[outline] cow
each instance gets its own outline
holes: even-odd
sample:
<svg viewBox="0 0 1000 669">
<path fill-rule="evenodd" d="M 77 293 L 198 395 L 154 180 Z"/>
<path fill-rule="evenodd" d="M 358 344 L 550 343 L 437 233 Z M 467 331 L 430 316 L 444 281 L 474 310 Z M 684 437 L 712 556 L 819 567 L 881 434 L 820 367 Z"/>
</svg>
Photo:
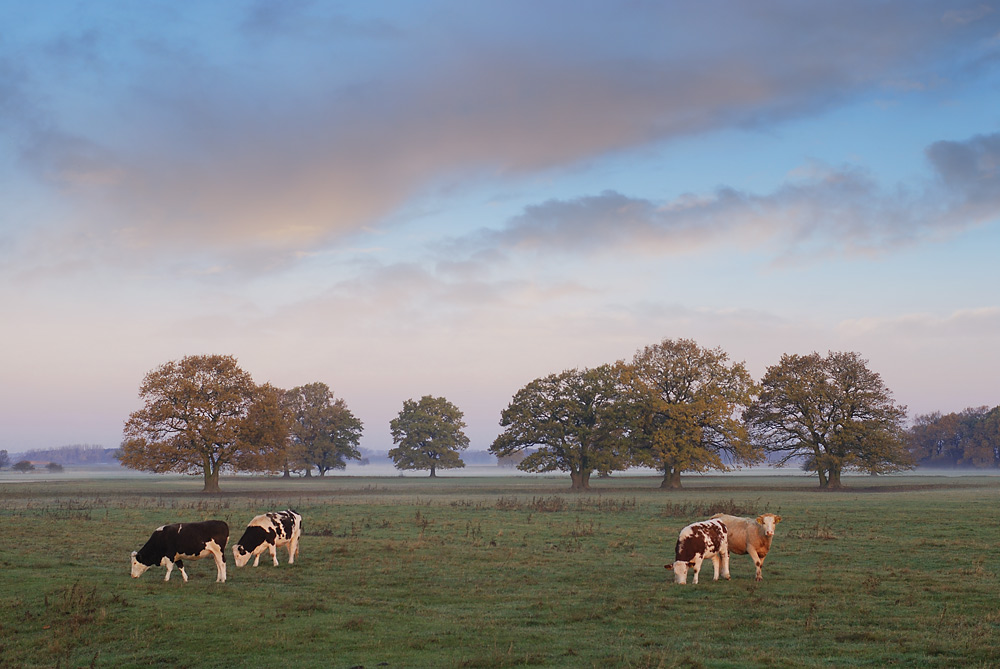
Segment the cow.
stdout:
<svg viewBox="0 0 1000 669">
<path fill-rule="evenodd" d="M 293 510 L 289 509 L 284 511 L 261 514 L 252 519 L 239 541 L 233 547 L 233 554 L 237 567 L 244 567 L 252 555 L 255 559 L 252 566 L 258 566 L 261 554 L 266 550 L 270 552 L 274 566 L 279 566 L 276 547 L 286 545 L 289 555 L 288 564 L 294 564 L 295 557 L 298 552 L 298 544 L 301 532 L 302 516 Z"/>
<path fill-rule="evenodd" d="M 753 561 L 756 569 L 756 581 L 762 581 L 762 564 L 770 549 L 775 530 L 775 526 L 782 518 L 772 513 L 765 513 L 755 519 L 734 516 L 723 514 L 717 514 L 711 518 L 720 520 L 725 524 L 729 532 L 729 547 L 731 552 L 738 554 L 749 554 Z"/>
<path fill-rule="evenodd" d="M 714 580 L 718 580 L 720 573 L 720 561 L 722 577 L 730 580 L 728 533 L 726 526 L 721 520 L 708 520 L 690 524 L 681 530 L 675 548 L 675 562 L 663 566 L 667 569 L 673 569 L 675 583 L 686 584 L 689 566 L 693 569 L 693 584 L 698 584 L 700 568 L 704 559 L 711 558 L 714 566 Z"/>
<path fill-rule="evenodd" d="M 166 568 L 165 581 L 169 581 L 174 566 L 178 566 L 184 582 L 188 581 L 182 559 L 196 560 L 210 555 L 214 558 L 217 568 L 217 582 L 226 582 L 225 551 L 229 536 L 229 528 L 226 522 L 219 520 L 209 520 L 200 522 L 168 524 L 156 529 L 142 548 L 131 553 L 131 576 L 136 579 L 150 567 L 160 564 Z"/>
</svg>

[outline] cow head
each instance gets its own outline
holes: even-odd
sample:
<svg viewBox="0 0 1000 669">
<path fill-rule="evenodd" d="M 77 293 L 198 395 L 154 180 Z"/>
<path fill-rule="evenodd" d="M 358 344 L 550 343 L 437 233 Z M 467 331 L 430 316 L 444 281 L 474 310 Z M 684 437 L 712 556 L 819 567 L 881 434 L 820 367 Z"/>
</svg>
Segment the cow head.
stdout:
<svg viewBox="0 0 1000 669">
<path fill-rule="evenodd" d="M 773 537 L 775 530 L 775 526 L 781 519 L 781 517 L 771 513 L 767 513 L 760 516 L 756 519 L 757 523 L 763 526 L 765 531 L 765 536 L 769 537 Z"/>
<path fill-rule="evenodd" d="M 233 554 L 235 563 L 238 568 L 245 566 L 253 556 L 253 552 L 247 550 L 240 544 L 235 544 L 233 547 Z"/>
<path fill-rule="evenodd" d="M 665 568 L 674 572 L 674 582 L 680 584 L 686 584 L 688 571 L 690 564 L 686 562 L 678 560 L 671 564 L 664 565 Z"/>
<path fill-rule="evenodd" d="M 143 574 L 149 567 L 141 563 L 137 558 L 137 551 L 133 551 L 131 554 L 131 574 L 132 578 L 137 578 Z"/>
</svg>

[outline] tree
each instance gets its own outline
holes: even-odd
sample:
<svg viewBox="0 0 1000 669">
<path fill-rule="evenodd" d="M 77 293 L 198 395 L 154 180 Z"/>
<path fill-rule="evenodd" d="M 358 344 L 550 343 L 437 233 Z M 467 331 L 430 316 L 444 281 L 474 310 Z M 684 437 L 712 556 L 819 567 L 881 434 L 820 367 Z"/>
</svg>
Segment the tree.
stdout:
<svg viewBox="0 0 1000 669">
<path fill-rule="evenodd" d="M 518 391 L 507 408 L 502 412 L 500 424 L 504 429 L 488 450 L 500 459 L 518 453 L 529 453 L 517 466 L 519 470 L 532 472 L 565 471 L 570 472 L 572 490 L 587 490 L 592 472 L 603 473 L 626 468 L 628 463 L 625 454 L 626 427 L 622 411 L 622 370 L 620 365 L 604 365 L 591 369 L 573 369 L 534 380 Z"/>
<path fill-rule="evenodd" d="M 958 467 L 972 465 L 974 444 L 980 424 L 989 413 L 989 407 L 983 406 L 976 408 L 968 408 L 959 413 L 951 413 L 943 415 L 939 412 L 917 416 L 906 433 L 907 446 L 912 456 L 918 465 L 933 467 Z"/>
<path fill-rule="evenodd" d="M 816 353 L 806 355 L 783 355 L 779 363 L 768 368 L 762 382 L 762 392 L 744 415 L 755 441 L 770 453 L 780 455 L 777 464 L 784 464 L 793 459 L 802 458 L 804 469 L 817 472 L 821 488 L 840 489 L 842 472 L 852 468 L 876 475 L 911 467 L 911 457 L 904 447 L 903 428 L 907 408 L 894 403 L 891 393 L 878 374 L 868 369 L 867 362 L 854 352 L 829 352 L 825 358 Z"/>
<path fill-rule="evenodd" d="M 761 451 L 750 442 L 740 416 L 752 399 L 755 386 L 743 363 L 729 363 L 727 354 L 719 348 L 706 350 L 689 339 L 666 340 L 636 352 L 628 371 L 630 381 L 633 429 L 633 459 L 635 463 L 654 467 L 664 473 L 662 488 L 680 488 L 682 471 L 728 470 L 730 464 L 751 464 L 763 459 Z"/>
<path fill-rule="evenodd" d="M 974 466 L 978 468 L 987 467 L 995 468 L 1000 466 L 1000 407 L 996 407 L 987 413 L 976 423 L 972 442 L 965 454 L 966 459 Z"/>
<path fill-rule="evenodd" d="M 51 473 L 60 473 L 64 471 L 64 467 L 60 464 L 55 462 L 50 462 L 44 467 Z"/>
<path fill-rule="evenodd" d="M 12 465 L 12 470 L 24 473 L 35 470 L 33 463 L 27 460 L 22 460 Z"/>
<path fill-rule="evenodd" d="M 363 429 L 363 423 L 351 413 L 343 399 L 335 399 L 327 384 L 317 382 L 294 388 L 285 393 L 285 404 L 290 414 L 290 457 L 305 466 L 308 475 L 312 467 L 317 467 L 320 476 L 333 469 L 345 469 L 347 459 L 360 460 L 361 456 L 358 449 Z"/>
<path fill-rule="evenodd" d="M 277 389 L 269 385 L 257 386 L 232 356 L 202 355 L 165 363 L 146 375 L 138 393 L 145 406 L 131 414 L 125 425 L 125 437 L 119 456 L 121 463 L 129 468 L 160 473 L 173 472 L 204 475 L 204 492 L 219 492 L 219 475 L 224 468 L 248 471 L 275 471 L 289 431 Z"/>
<path fill-rule="evenodd" d="M 0 450 L 0 469 L 9 466 L 10 462 L 9 453 L 5 450 Z"/>
<path fill-rule="evenodd" d="M 389 422 L 394 444 L 399 445 L 387 453 L 397 468 L 407 470 L 430 470 L 430 476 L 435 478 L 437 469 L 461 468 L 465 466 L 458 452 L 469 447 L 469 440 L 463 431 L 466 426 L 462 412 L 445 398 L 425 395 L 418 402 L 411 399 L 405 401 L 399 415 Z"/>
<path fill-rule="evenodd" d="M 981 406 L 974 408 L 968 408 L 960 412 L 943 415 L 939 412 L 917 416 L 906 434 L 908 448 L 918 465 L 932 467 L 975 467 L 980 468 L 1000 466 L 1000 407 Z"/>
</svg>

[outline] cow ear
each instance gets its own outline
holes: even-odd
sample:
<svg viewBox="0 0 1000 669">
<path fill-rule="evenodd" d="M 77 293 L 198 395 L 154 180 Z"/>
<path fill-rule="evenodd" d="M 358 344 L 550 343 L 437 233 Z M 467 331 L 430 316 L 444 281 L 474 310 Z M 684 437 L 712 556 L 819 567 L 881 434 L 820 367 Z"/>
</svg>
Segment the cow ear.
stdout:
<svg viewBox="0 0 1000 669">
<path fill-rule="evenodd" d="M 666 564 L 665 563 L 664 568 L 670 570 L 673 568 L 673 563 L 669 563 L 671 564 Z"/>
<path fill-rule="evenodd" d="M 774 518 L 774 522 L 777 523 L 781 521 L 781 517 L 779 516 L 775 516 Z"/>
<path fill-rule="evenodd" d="M 763 515 L 756 517 L 756 522 L 760 524 L 764 524 L 764 520 Z"/>
</svg>

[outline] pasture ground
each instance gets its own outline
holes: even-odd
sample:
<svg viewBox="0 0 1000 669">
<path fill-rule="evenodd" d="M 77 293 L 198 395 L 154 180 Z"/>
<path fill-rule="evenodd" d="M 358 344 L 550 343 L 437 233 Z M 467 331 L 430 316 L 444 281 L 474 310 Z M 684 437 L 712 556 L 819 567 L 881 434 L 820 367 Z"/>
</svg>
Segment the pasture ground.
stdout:
<svg viewBox="0 0 1000 669">
<path fill-rule="evenodd" d="M 487 667 L 526 666 L 569 667 L 992 667 L 1000 665 L 1000 478 L 907 476 L 848 479 L 849 490 L 821 493 L 811 478 L 693 477 L 683 491 L 660 491 L 657 479 L 630 477 L 595 480 L 591 493 L 570 494 L 566 478 L 422 478 L 227 479 L 220 495 L 199 494 L 200 481 L 181 477 L 0 483 L 0 667 Z M 264 557 L 259 567 L 236 568 L 227 547 L 229 581 L 217 585 L 212 559 L 186 563 L 191 582 L 163 582 L 164 568 L 152 568 L 138 580 L 129 578 L 129 557 L 161 523 L 219 518 L 230 523 L 232 544 L 255 513 L 292 507 L 304 515 L 300 559 L 291 567 L 282 548 L 277 569 Z M 699 586 L 675 586 L 666 569 L 680 527 L 720 510 L 749 516 L 771 510 L 783 517 L 760 584 L 748 556 L 732 556 L 733 581 L 712 582 L 712 564 L 706 563 Z"/>
</svg>

